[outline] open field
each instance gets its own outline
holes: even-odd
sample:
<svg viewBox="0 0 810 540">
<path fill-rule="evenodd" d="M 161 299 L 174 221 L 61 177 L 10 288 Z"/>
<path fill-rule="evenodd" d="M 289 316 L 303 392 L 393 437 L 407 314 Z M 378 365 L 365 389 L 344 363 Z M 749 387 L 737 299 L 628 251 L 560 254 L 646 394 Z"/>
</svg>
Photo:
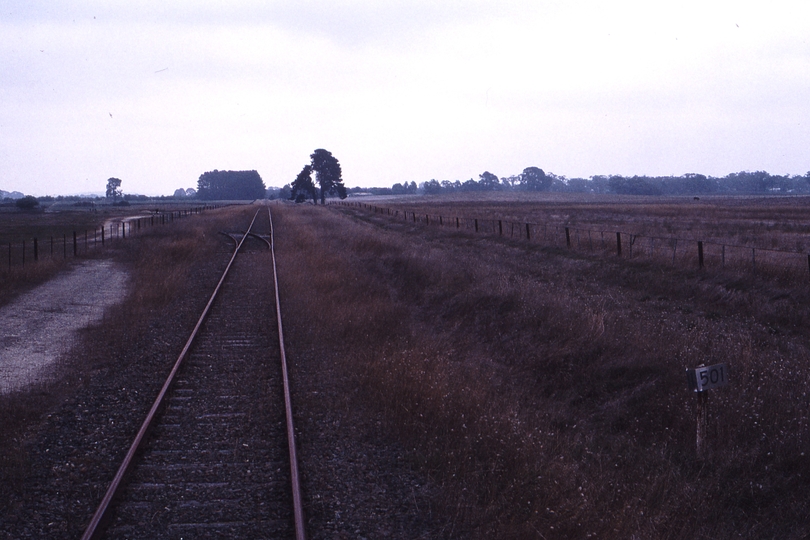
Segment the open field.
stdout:
<svg viewBox="0 0 810 540">
<path fill-rule="evenodd" d="M 749 247 L 794 250 L 804 252 L 810 251 L 810 197 L 735 197 L 703 196 L 698 201 L 690 197 L 657 197 L 539 193 L 496 193 L 467 196 L 429 196 L 406 198 L 378 198 L 373 204 L 422 214 L 426 213 L 490 220 L 507 220 L 613 232 L 618 231 L 645 236 L 669 236 L 689 239 L 745 245 Z"/>
<path fill-rule="evenodd" d="M 707 271 L 741 275 L 755 274 L 784 282 L 803 283 L 810 281 L 810 222 L 807 218 L 810 198 L 804 197 L 664 197 L 595 196 L 547 193 L 543 194 L 490 193 L 476 196 L 391 198 L 372 201 L 351 201 L 337 204 L 360 206 L 370 210 L 427 224 L 513 238 L 524 237 L 548 247 L 563 247 L 591 254 L 618 255 L 631 259 L 641 259 L 684 269 L 698 266 Z"/>
<path fill-rule="evenodd" d="M 419 224 L 351 207 L 314 208 L 302 205 L 284 210 L 278 223 L 282 286 L 287 293 L 290 356 L 312 348 L 341 379 L 348 400 L 379 415 L 381 435 L 405 449 L 414 467 L 443 490 L 437 509 L 452 524 L 446 536 L 464 538 L 796 538 L 810 533 L 805 517 L 810 510 L 807 400 L 810 351 L 807 284 L 785 285 L 755 277 L 728 276 L 585 253 L 513 239 Z M 668 219 L 683 216 L 672 225 L 682 234 L 698 216 L 707 227 L 736 234 L 735 225 L 719 221 L 713 225 L 703 211 L 683 210 L 690 200 L 675 204 L 574 202 L 557 209 L 553 201 L 538 206 L 424 198 L 401 203 L 408 211 L 508 216 L 523 220 L 555 215 L 582 220 L 596 212 L 614 224 L 665 227 Z M 695 458 L 696 396 L 686 388 L 685 368 L 724 362 L 730 367 L 731 385 L 711 392 L 709 442 L 705 460 Z M 748 235 L 767 217 L 774 226 L 762 232 L 776 238 L 781 216 L 793 216 L 784 231 L 803 226 L 800 200 L 776 201 L 773 213 L 761 209 L 763 201 L 715 201 L 713 211 L 750 225 Z"/>
<path fill-rule="evenodd" d="M 359 529 L 368 537 L 485 538 L 801 538 L 810 533 L 805 517 L 810 511 L 810 406 L 807 399 L 810 382 L 810 285 L 759 274 L 711 272 L 534 241 L 395 219 L 354 206 L 273 205 L 285 335 L 303 466 L 305 511 L 313 538 L 351 537 Z M 0 513 L 18 530 L 38 531 L 40 536 L 71 538 L 92 509 L 103 480 L 111 474 L 117 446 L 145 408 L 208 295 L 224 255 L 220 231 L 251 209 L 234 207 L 153 229 L 106 252 L 130 271 L 132 285 L 121 305 L 107 313 L 104 325 L 86 330 L 82 347 L 64 359 L 65 378 L 0 403 L 4 420 L 0 443 Z M 597 209 L 608 223 L 666 223 L 685 233 L 693 215 L 687 209 L 694 201 L 596 200 L 592 201 L 556 200 L 515 206 L 496 199 L 454 200 L 426 197 L 375 202 L 432 214 L 464 214 L 538 221 L 542 213 L 587 217 Z M 762 202 L 713 201 L 717 230 L 736 230 L 717 215 L 748 224 L 751 236 L 770 211 L 773 231 L 803 226 L 800 199 L 769 199 Z M 696 396 L 687 389 L 684 368 L 722 362 L 730 367 L 730 385 L 709 392 L 710 427 L 704 459 L 695 456 Z M 770 200 L 776 208 L 760 212 L 757 206 Z"/>
</svg>

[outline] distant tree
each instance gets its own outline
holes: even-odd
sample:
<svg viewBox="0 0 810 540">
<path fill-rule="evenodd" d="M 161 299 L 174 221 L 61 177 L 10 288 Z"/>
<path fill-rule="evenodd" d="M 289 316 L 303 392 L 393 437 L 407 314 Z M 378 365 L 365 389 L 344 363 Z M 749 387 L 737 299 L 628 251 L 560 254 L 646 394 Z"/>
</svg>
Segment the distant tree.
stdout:
<svg viewBox="0 0 810 540">
<path fill-rule="evenodd" d="M 520 176 L 511 176 L 509 177 L 505 177 L 501 178 L 501 182 L 504 188 L 508 190 L 511 190 L 519 186 L 520 182 Z"/>
<path fill-rule="evenodd" d="M 304 202 L 308 197 L 312 198 L 314 204 L 317 204 L 317 190 L 312 180 L 311 175 L 313 169 L 311 165 L 306 165 L 298 175 L 292 184 L 289 198 L 298 203 Z"/>
<path fill-rule="evenodd" d="M 479 176 L 479 184 L 482 190 L 486 191 L 490 191 L 497 190 L 500 186 L 500 182 L 497 176 L 493 174 L 488 171 L 486 171 Z"/>
<path fill-rule="evenodd" d="M 23 210 L 32 210 L 38 206 L 39 206 L 39 202 L 37 198 L 29 195 L 16 200 L 15 205 L 18 209 Z"/>
<path fill-rule="evenodd" d="M 661 189 L 647 177 L 634 176 L 629 178 L 618 175 L 610 176 L 609 183 L 611 191 L 618 194 L 643 195 L 661 195 Z"/>
<path fill-rule="evenodd" d="M 198 181 L 197 198 L 204 200 L 245 200 L 264 199 L 266 191 L 265 185 L 258 172 L 254 170 L 248 171 L 221 171 L 215 170 L 201 174 Z"/>
<path fill-rule="evenodd" d="M 535 167 L 526 167 L 520 176 L 519 184 L 521 189 L 529 191 L 546 191 L 552 186 L 552 179 L 548 177 L 542 169 Z"/>
<path fill-rule="evenodd" d="M 184 189 L 180 188 L 176 190 L 175 191 L 173 195 L 174 198 L 184 198 L 186 197 L 186 193 Z"/>
<path fill-rule="evenodd" d="M 122 181 L 117 178 L 112 177 L 108 179 L 106 187 L 106 198 L 112 198 L 114 202 L 118 197 L 122 195 L 122 191 L 120 188 Z"/>
<path fill-rule="evenodd" d="M 443 190 L 440 182 L 432 178 L 430 181 L 424 183 L 423 189 L 426 194 L 440 194 Z"/>
<path fill-rule="evenodd" d="M 471 178 L 463 182 L 460 186 L 460 191 L 468 191 L 470 192 L 482 190 L 480 184 Z"/>
<path fill-rule="evenodd" d="M 185 191 L 186 197 L 195 197 L 196 195 L 196 190 L 193 188 L 187 188 Z"/>
<path fill-rule="evenodd" d="M 311 156 L 311 168 L 316 174 L 316 180 L 320 187 L 320 192 L 321 204 L 325 204 L 325 197 L 329 194 L 336 194 L 342 199 L 347 198 L 346 190 L 342 180 L 342 172 L 341 167 L 337 159 L 328 151 L 324 149 L 316 149 Z"/>
</svg>

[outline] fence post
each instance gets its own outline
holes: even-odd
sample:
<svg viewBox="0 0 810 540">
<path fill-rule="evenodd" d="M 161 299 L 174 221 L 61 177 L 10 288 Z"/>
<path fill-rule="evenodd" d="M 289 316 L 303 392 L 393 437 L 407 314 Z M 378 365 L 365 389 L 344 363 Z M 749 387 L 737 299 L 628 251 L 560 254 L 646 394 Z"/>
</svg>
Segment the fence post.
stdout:
<svg viewBox="0 0 810 540">
<path fill-rule="evenodd" d="M 429 214 L 426 214 L 426 225 L 430 225 L 429 218 Z"/>
<path fill-rule="evenodd" d="M 704 258 L 703 243 L 702 241 L 698 241 L 698 250 L 699 264 L 699 268 L 702 269 L 704 268 Z"/>
<path fill-rule="evenodd" d="M 34 241 L 34 261 L 37 262 L 38 260 L 38 240 L 35 236 Z"/>
<path fill-rule="evenodd" d="M 706 438 L 708 430 L 708 392 L 698 392 L 697 397 L 698 401 L 696 410 L 697 416 L 696 443 L 696 453 L 698 458 L 701 459 L 705 456 Z"/>
<path fill-rule="evenodd" d="M 531 240 L 530 228 L 530 224 L 528 223 L 526 223 L 526 230 L 527 240 Z"/>
<path fill-rule="evenodd" d="M 477 234 L 478 230 L 478 220 L 477 217 L 474 221 L 475 225 L 475 231 Z"/>
<path fill-rule="evenodd" d="M 456 222 L 457 230 L 460 226 L 459 219 L 460 218 L 456 217 Z"/>
<path fill-rule="evenodd" d="M 443 219 L 441 215 L 440 214 L 439 219 L 440 226 L 443 226 Z"/>
<path fill-rule="evenodd" d="M 498 222 L 499 230 L 499 235 L 502 236 L 503 236 L 502 221 L 503 220 L 499 220 Z"/>
<path fill-rule="evenodd" d="M 572 247 L 571 246 L 571 243 L 569 227 L 565 227 L 566 243 L 568 248 Z"/>
<path fill-rule="evenodd" d="M 622 254 L 621 236 L 621 233 L 617 231 L 616 235 L 617 239 L 617 254 L 620 258 Z"/>
</svg>

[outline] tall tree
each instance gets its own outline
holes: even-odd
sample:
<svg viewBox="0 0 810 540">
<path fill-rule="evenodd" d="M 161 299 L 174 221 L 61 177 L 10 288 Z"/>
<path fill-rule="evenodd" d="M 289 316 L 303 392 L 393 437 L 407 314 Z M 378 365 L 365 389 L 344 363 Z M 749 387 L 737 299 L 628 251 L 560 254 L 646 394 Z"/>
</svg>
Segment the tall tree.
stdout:
<svg viewBox="0 0 810 540">
<path fill-rule="evenodd" d="M 290 199 L 299 202 L 304 202 L 307 197 L 311 197 L 314 204 L 317 204 L 317 190 L 311 178 L 312 169 L 312 165 L 306 165 L 298 175 L 291 186 L 291 190 Z"/>
<path fill-rule="evenodd" d="M 542 169 L 535 167 L 529 167 L 524 169 L 520 177 L 520 184 L 523 189 L 530 191 L 546 191 L 551 187 L 552 179 L 548 177 Z"/>
<path fill-rule="evenodd" d="M 120 188 L 122 181 L 117 178 L 112 177 L 108 179 L 106 187 L 106 197 L 111 198 L 115 201 L 118 197 L 122 195 L 122 191 Z"/>
<path fill-rule="evenodd" d="M 479 184 L 483 190 L 488 191 L 497 190 L 500 186 L 500 182 L 497 176 L 493 174 L 488 171 L 486 171 L 479 176 Z"/>
<path fill-rule="evenodd" d="M 316 149 L 311 156 L 311 166 L 316 174 L 316 180 L 320 187 L 320 192 L 321 204 L 325 204 L 325 198 L 327 194 L 336 194 L 342 199 L 346 198 L 346 190 L 342 180 L 342 171 L 338 160 L 328 151 L 324 149 Z"/>
</svg>

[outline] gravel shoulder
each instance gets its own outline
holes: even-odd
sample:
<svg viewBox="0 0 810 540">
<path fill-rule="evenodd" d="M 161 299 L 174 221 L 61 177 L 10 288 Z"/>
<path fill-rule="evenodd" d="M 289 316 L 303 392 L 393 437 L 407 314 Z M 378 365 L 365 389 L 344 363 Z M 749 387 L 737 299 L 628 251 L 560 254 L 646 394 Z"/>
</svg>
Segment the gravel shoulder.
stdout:
<svg viewBox="0 0 810 540">
<path fill-rule="evenodd" d="M 30 385 L 58 377 L 56 363 L 61 354 L 65 354 L 76 339 L 78 330 L 101 321 L 105 310 L 123 299 L 126 294 L 128 274 L 120 266 L 108 260 L 89 260 L 24 294 L 11 303 L 0 308 L 0 395 L 21 390 Z"/>
</svg>

